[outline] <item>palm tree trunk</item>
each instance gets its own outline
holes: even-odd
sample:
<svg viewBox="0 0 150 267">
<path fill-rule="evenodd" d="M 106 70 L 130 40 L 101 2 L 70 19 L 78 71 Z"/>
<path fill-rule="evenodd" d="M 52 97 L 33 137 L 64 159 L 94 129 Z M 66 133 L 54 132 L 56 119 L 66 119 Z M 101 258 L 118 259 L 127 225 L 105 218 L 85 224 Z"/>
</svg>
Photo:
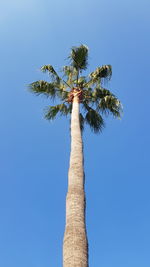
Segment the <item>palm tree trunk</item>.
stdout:
<svg viewBox="0 0 150 267">
<path fill-rule="evenodd" d="M 88 267 L 88 245 L 86 233 L 85 218 L 85 204 L 84 181 L 83 156 L 82 138 L 81 134 L 79 118 L 79 105 L 78 96 L 74 96 L 73 103 L 71 119 L 71 145 L 70 164 L 68 178 L 68 191 L 66 201 L 66 225 L 64 238 L 63 249 L 63 267 Z"/>
</svg>

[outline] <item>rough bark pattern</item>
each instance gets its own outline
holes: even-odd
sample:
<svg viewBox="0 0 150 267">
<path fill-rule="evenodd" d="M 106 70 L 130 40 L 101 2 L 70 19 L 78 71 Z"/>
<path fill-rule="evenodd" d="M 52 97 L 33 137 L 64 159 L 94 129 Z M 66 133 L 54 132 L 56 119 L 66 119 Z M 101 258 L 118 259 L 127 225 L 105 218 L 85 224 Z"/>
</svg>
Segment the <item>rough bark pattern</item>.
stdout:
<svg viewBox="0 0 150 267">
<path fill-rule="evenodd" d="M 86 233 L 85 218 L 85 205 L 84 182 L 83 157 L 82 139 L 79 120 L 79 103 L 77 95 L 73 100 L 73 104 L 71 120 L 71 145 L 70 164 L 68 178 L 68 191 L 66 201 L 66 225 L 64 238 L 63 251 L 63 267 L 88 267 L 88 245 Z"/>
</svg>

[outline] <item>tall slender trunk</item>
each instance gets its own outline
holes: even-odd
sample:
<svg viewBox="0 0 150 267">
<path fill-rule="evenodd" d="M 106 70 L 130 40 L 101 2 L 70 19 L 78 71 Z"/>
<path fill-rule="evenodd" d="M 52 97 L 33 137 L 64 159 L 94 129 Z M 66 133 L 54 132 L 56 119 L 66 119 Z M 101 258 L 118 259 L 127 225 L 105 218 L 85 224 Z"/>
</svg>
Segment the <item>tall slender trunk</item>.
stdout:
<svg viewBox="0 0 150 267">
<path fill-rule="evenodd" d="M 63 267 L 88 267 L 88 245 L 86 233 L 85 218 L 85 204 L 84 181 L 83 156 L 83 149 L 79 118 L 79 103 L 78 96 L 74 96 L 73 103 L 71 119 L 71 145 L 70 164 L 68 178 L 68 191 L 66 201 L 66 225 L 64 237 L 63 250 Z"/>
</svg>

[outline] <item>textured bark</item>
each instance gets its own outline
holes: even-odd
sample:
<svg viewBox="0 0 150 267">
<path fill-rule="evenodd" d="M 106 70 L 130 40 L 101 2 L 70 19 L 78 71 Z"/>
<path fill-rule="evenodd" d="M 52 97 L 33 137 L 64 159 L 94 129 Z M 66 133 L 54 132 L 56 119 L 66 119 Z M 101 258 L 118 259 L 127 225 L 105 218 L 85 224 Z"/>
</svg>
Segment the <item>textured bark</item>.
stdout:
<svg viewBox="0 0 150 267">
<path fill-rule="evenodd" d="M 79 120 L 79 105 L 78 96 L 74 96 L 71 119 L 71 147 L 70 162 L 68 178 L 68 191 L 66 201 L 66 225 L 64 238 L 63 249 L 63 267 L 88 267 L 88 245 L 86 233 L 85 218 L 85 204 L 84 181 L 83 156 L 82 139 Z"/>
</svg>

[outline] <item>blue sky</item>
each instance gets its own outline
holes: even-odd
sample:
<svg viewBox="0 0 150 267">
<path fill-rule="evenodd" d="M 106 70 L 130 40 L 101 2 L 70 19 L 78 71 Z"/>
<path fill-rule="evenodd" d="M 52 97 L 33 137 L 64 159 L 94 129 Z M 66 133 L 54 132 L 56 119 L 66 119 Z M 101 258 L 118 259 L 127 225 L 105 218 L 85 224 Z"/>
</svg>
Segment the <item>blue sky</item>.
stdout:
<svg viewBox="0 0 150 267">
<path fill-rule="evenodd" d="M 95 69 L 98 65 L 111 64 L 113 68 L 113 74 L 112 81 L 106 86 L 115 93 L 123 103 L 124 113 L 121 121 L 110 118 L 106 119 L 106 127 L 101 135 L 95 135 L 87 128 L 84 134 L 85 168 L 86 178 L 87 212 L 87 227 L 89 242 L 90 267 L 150 267 L 149 253 L 150 249 L 150 202 L 149 189 L 150 185 L 149 156 L 150 147 L 149 142 L 150 131 L 149 120 L 149 76 L 150 18 L 149 14 L 150 4 L 148 0 L 127 1 L 111 0 L 80 0 L 72 1 L 64 0 L 60 1 L 36 0 L 16 1 L 5 0 L 0 3 L 0 34 L 1 38 L 0 47 L 1 54 L 0 67 L 1 78 L 0 119 L 1 130 L 0 147 L 0 159 L 1 163 L 0 182 L 0 267 L 37 267 L 62 266 L 62 244 L 65 220 L 65 197 L 67 189 L 67 177 L 70 146 L 69 121 L 62 118 L 50 123 L 43 119 L 43 110 L 50 102 L 43 97 L 36 97 L 28 92 L 27 85 L 33 81 L 43 78 L 48 80 L 38 71 L 43 64 L 51 64 L 58 70 L 65 64 L 70 48 L 74 45 L 87 44 L 90 50 L 89 61 L 89 72 Z"/>
</svg>

